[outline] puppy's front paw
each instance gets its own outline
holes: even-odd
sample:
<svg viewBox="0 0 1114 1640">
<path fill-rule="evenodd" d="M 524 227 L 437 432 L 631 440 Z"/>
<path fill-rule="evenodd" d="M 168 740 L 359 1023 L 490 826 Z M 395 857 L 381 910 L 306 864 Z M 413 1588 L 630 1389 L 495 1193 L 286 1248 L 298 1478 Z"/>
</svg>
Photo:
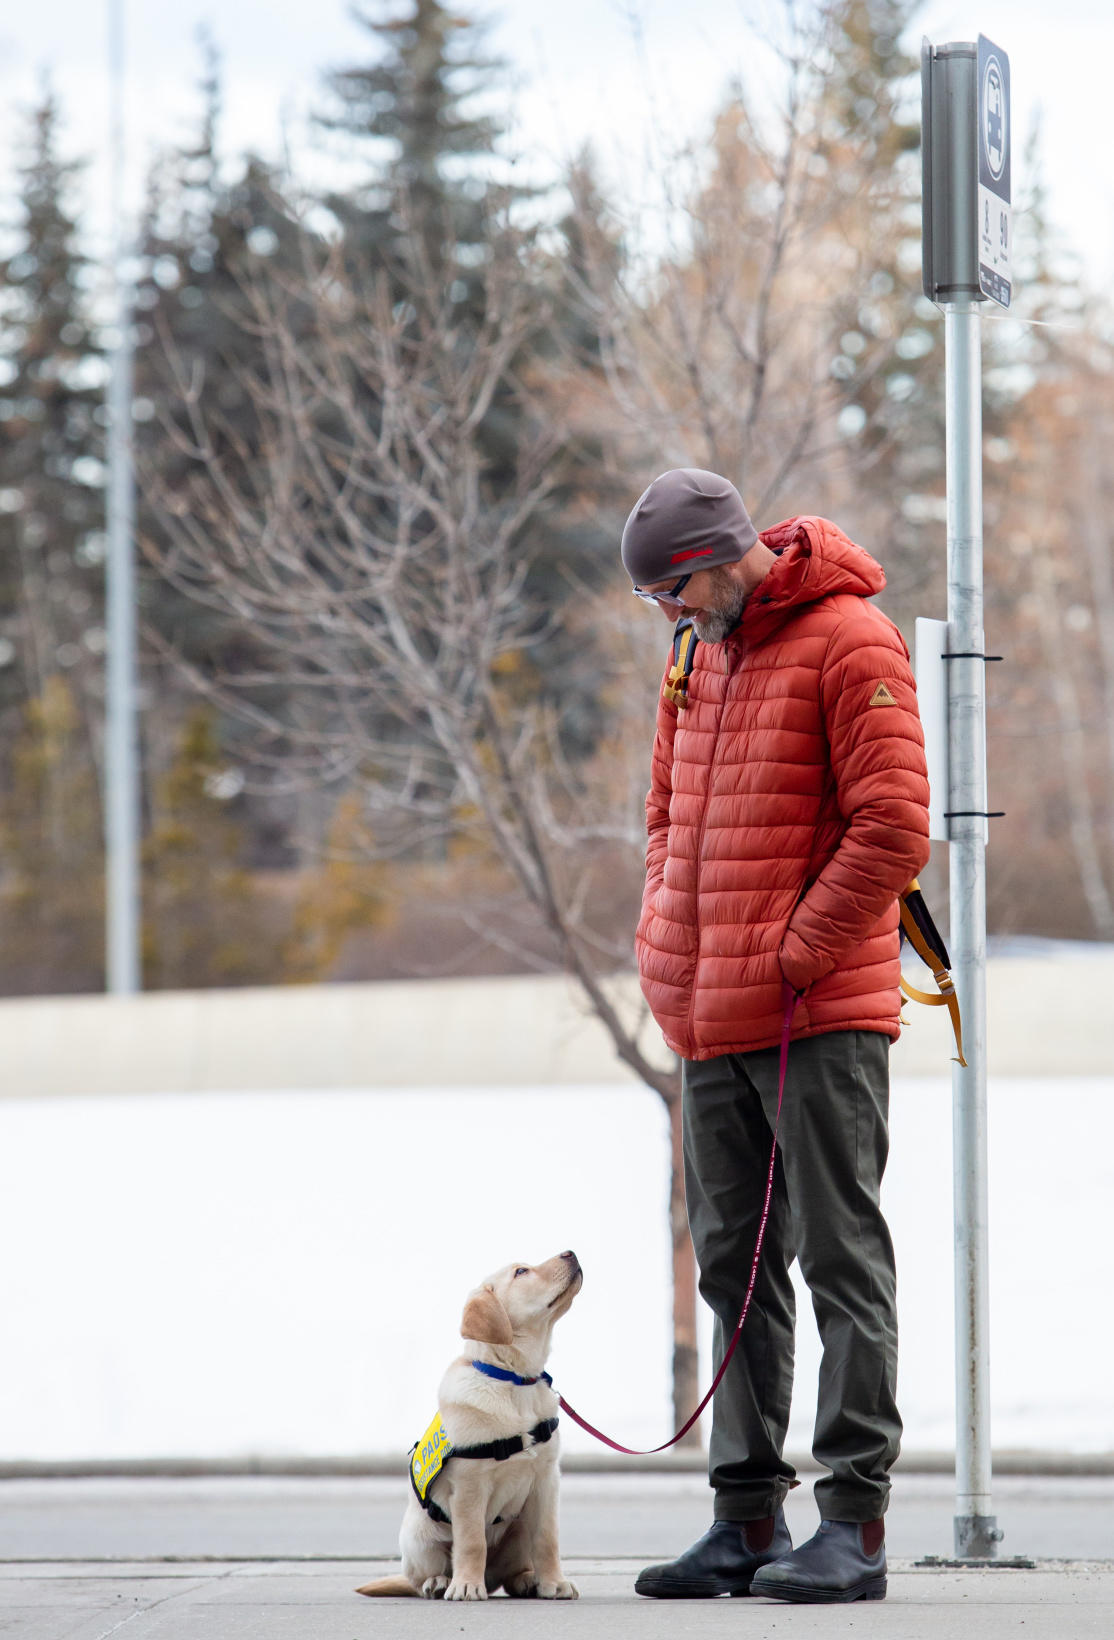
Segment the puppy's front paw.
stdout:
<svg viewBox="0 0 1114 1640">
<path fill-rule="evenodd" d="M 478 1583 L 468 1582 L 455 1577 L 445 1590 L 444 1598 L 449 1601 L 486 1600 L 488 1596 L 486 1587 L 482 1581 Z"/>
<path fill-rule="evenodd" d="M 426 1578 L 421 1585 L 419 1591 L 422 1597 L 432 1599 L 444 1597 L 449 1583 L 448 1576 L 438 1575 Z"/>
<path fill-rule="evenodd" d="M 578 1599 L 578 1591 L 574 1584 L 564 1579 L 554 1582 L 538 1582 L 536 1592 L 539 1599 Z"/>
</svg>

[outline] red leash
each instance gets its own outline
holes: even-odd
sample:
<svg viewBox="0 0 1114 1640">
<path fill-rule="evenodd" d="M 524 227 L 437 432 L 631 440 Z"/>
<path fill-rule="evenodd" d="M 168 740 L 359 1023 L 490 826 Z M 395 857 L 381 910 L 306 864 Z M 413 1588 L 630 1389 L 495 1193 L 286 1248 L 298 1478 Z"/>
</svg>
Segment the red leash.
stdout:
<svg viewBox="0 0 1114 1640">
<path fill-rule="evenodd" d="M 777 1150 L 777 1135 L 784 1093 L 792 1018 L 799 998 L 783 980 L 784 1014 L 780 1047 L 778 1093 L 772 1144 L 764 1201 L 747 1289 L 739 1318 L 724 1357 L 707 1392 L 693 1413 L 684 1424 L 668 1441 L 653 1449 L 630 1449 L 615 1441 L 590 1424 L 574 1410 L 562 1396 L 558 1395 L 559 1406 L 580 1427 L 613 1450 L 628 1455 L 652 1455 L 667 1449 L 681 1440 L 702 1415 L 723 1378 L 740 1338 L 749 1309 L 756 1282 L 762 1248 L 770 1211 Z"/>
</svg>

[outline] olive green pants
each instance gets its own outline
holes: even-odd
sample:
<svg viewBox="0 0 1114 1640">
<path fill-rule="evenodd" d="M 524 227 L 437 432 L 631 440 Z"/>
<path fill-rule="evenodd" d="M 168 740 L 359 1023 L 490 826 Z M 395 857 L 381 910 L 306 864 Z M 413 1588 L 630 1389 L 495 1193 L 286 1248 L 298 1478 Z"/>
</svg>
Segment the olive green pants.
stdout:
<svg viewBox="0 0 1114 1640">
<path fill-rule="evenodd" d="M 901 1424 L 895 1402 L 897 1350 L 896 1287 L 892 1242 L 878 1202 L 888 1149 L 888 1038 L 877 1032 L 847 1030 L 804 1039 L 790 1045 L 770 1214 L 753 1299 L 738 1346 L 714 1400 L 709 1469 L 717 1519 L 746 1521 L 771 1515 L 796 1479 L 783 1454 L 792 1392 L 795 1308 L 789 1269 L 795 1257 L 810 1291 L 822 1347 L 813 1455 L 827 1472 L 814 1488 L 822 1518 L 861 1522 L 879 1518 L 887 1508 L 890 1469 L 899 1451 Z M 683 1064 L 684 1145 L 688 1215 L 700 1272 L 700 1291 L 715 1315 L 714 1349 L 717 1368 L 737 1322 L 746 1292 L 764 1198 L 777 1100 L 778 1049 Z"/>
</svg>

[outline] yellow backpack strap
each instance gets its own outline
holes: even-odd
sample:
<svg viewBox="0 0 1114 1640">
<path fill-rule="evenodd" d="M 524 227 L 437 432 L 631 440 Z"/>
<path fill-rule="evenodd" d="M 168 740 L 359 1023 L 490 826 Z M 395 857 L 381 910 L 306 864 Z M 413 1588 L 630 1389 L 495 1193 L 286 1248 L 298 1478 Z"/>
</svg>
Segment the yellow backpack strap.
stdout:
<svg viewBox="0 0 1114 1640">
<path fill-rule="evenodd" d="M 694 661 L 697 641 L 692 621 L 681 619 L 675 628 L 673 646 L 673 662 L 663 688 L 663 698 L 675 705 L 679 711 L 687 707 L 687 688 Z"/>
<path fill-rule="evenodd" d="M 913 986 L 902 976 L 899 983 L 902 993 L 912 1000 L 928 1005 L 948 1007 L 957 1047 L 959 1065 L 966 1067 L 962 1042 L 962 1027 L 957 993 L 950 972 L 950 961 L 947 950 L 921 894 L 918 880 L 914 879 L 899 900 L 901 922 L 906 938 L 932 972 L 940 994 L 927 993 Z"/>
</svg>

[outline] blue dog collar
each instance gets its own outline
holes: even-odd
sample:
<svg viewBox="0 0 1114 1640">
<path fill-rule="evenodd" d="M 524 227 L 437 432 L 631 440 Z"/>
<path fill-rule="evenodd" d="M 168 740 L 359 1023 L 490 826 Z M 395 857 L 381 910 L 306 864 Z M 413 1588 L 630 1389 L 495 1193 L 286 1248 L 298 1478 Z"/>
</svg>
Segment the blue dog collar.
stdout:
<svg viewBox="0 0 1114 1640">
<path fill-rule="evenodd" d="M 513 1383 L 520 1386 L 531 1386 L 542 1380 L 547 1386 L 552 1386 L 552 1380 L 549 1374 L 543 1371 L 538 1377 L 525 1377 L 517 1374 L 510 1370 L 501 1368 L 482 1361 L 473 1360 L 471 1364 L 477 1370 L 483 1374 L 497 1380 Z"/>
</svg>

